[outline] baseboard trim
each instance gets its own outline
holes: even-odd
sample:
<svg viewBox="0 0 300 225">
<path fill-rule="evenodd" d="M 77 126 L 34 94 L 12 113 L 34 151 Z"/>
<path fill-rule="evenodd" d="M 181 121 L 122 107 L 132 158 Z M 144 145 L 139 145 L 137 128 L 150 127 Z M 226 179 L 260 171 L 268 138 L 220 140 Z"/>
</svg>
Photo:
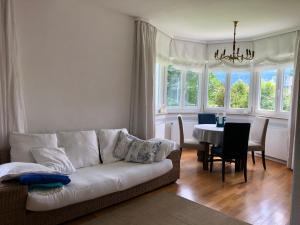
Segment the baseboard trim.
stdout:
<svg viewBox="0 0 300 225">
<path fill-rule="evenodd" d="M 266 155 L 265 158 L 272 161 L 277 162 L 281 164 L 282 164 L 286 165 L 287 163 L 287 161 L 279 159 L 269 156 Z M 255 152 L 255 155 L 259 157 L 261 157 L 261 154 L 257 152 Z M 252 153 L 247 153 L 250 154 Z"/>
</svg>

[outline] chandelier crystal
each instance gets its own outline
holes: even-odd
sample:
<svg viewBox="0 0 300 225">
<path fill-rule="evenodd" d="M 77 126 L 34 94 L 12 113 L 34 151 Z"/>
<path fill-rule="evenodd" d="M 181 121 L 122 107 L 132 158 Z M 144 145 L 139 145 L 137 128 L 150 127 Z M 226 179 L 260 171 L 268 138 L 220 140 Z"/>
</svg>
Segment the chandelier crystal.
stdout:
<svg viewBox="0 0 300 225">
<path fill-rule="evenodd" d="M 214 56 L 215 56 L 215 59 L 220 61 L 223 62 L 229 61 L 230 62 L 234 64 L 235 61 L 242 62 L 245 60 L 252 60 L 254 57 L 254 51 L 249 50 L 251 49 L 246 49 L 246 54 L 240 54 L 240 50 L 238 47 L 236 50 L 236 29 L 238 22 L 239 21 L 233 21 L 234 23 L 234 33 L 233 46 L 233 50 L 231 54 L 227 55 L 226 54 L 226 49 L 224 49 L 222 53 L 219 56 L 219 50 L 217 49 Z"/>
</svg>

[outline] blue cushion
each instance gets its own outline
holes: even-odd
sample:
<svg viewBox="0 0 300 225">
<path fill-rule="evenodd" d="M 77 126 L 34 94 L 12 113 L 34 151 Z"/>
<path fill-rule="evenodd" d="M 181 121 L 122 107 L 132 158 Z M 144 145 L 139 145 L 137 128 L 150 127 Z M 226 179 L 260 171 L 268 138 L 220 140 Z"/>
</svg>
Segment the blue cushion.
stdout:
<svg viewBox="0 0 300 225">
<path fill-rule="evenodd" d="M 29 186 L 29 190 L 31 191 L 36 190 L 47 190 L 56 188 L 60 188 L 64 186 L 65 185 L 59 182 L 55 183 L 43 184 L 33 184 Z"/>
<path fill-rule="evenodd" d="M 19 177 L 19 179 L 20 183 L 24 185 L 41 184 L 57 183 L 61 183 L 65 185 L 71 182 L 70 178 L 68 176 L 59 174 L 52 174 L 32 173 L 30 174 L 26 174 Z"/>
<path fill-rule="evenodd" d="M 212 150 L 212 154 L 217 155 L 222 155 L 223 150 L 222 147 L 212 147 L 211 152 Z"/>
</svg>

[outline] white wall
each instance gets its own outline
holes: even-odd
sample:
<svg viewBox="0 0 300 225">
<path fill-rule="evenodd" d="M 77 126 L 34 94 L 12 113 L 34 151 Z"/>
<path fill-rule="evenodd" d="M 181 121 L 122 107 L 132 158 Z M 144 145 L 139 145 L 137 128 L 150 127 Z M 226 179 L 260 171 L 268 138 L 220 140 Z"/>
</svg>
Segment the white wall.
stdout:
<svg viewBox="0 0 300 225">
<path fill-rule="evenodd" d="M 120 127 L 128 127 L 129 121 L 129 110 L 134 28 L 133 18 L 109 10 L 101 7 L 97 0 L 15 0 L 15 14 L 20 56 L 20 64 L 23 75 L 24 90 L 29 130 L 31 131 L 64 130 Z"/>
</svg>

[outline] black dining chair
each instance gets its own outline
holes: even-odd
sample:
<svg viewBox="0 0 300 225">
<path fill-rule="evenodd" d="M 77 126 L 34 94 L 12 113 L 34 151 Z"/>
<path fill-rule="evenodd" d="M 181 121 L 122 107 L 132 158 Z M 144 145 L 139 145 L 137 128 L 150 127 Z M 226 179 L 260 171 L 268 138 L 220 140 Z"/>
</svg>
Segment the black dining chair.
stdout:
<svg viewBox="0 0 300 225">
<path fill-rule="evenodd" d="M 211 151 L 210 160 L 210 172 L 212 172 L 213 166 L 213 161 L 222 161 L 222 181 L 225 182 L 225 162 L 234 162 L 236 166 L 236 169 L 239 169 L 242 162 L 242 168 L 244 171 L 244 178 L 247 183 L 247 160 L 248 144 L 250 128 L 250 123 L 225 123 L 223 137 L 223 143 L 222 147 L 213 147 Z M 215 157 L 219 157 L 216 160 Z"/>
<path fill-rule="evenodd" d="M 213 113 L 198 113 L 198 124 L 216 124 L 216 115 Z"/>
</svg>

